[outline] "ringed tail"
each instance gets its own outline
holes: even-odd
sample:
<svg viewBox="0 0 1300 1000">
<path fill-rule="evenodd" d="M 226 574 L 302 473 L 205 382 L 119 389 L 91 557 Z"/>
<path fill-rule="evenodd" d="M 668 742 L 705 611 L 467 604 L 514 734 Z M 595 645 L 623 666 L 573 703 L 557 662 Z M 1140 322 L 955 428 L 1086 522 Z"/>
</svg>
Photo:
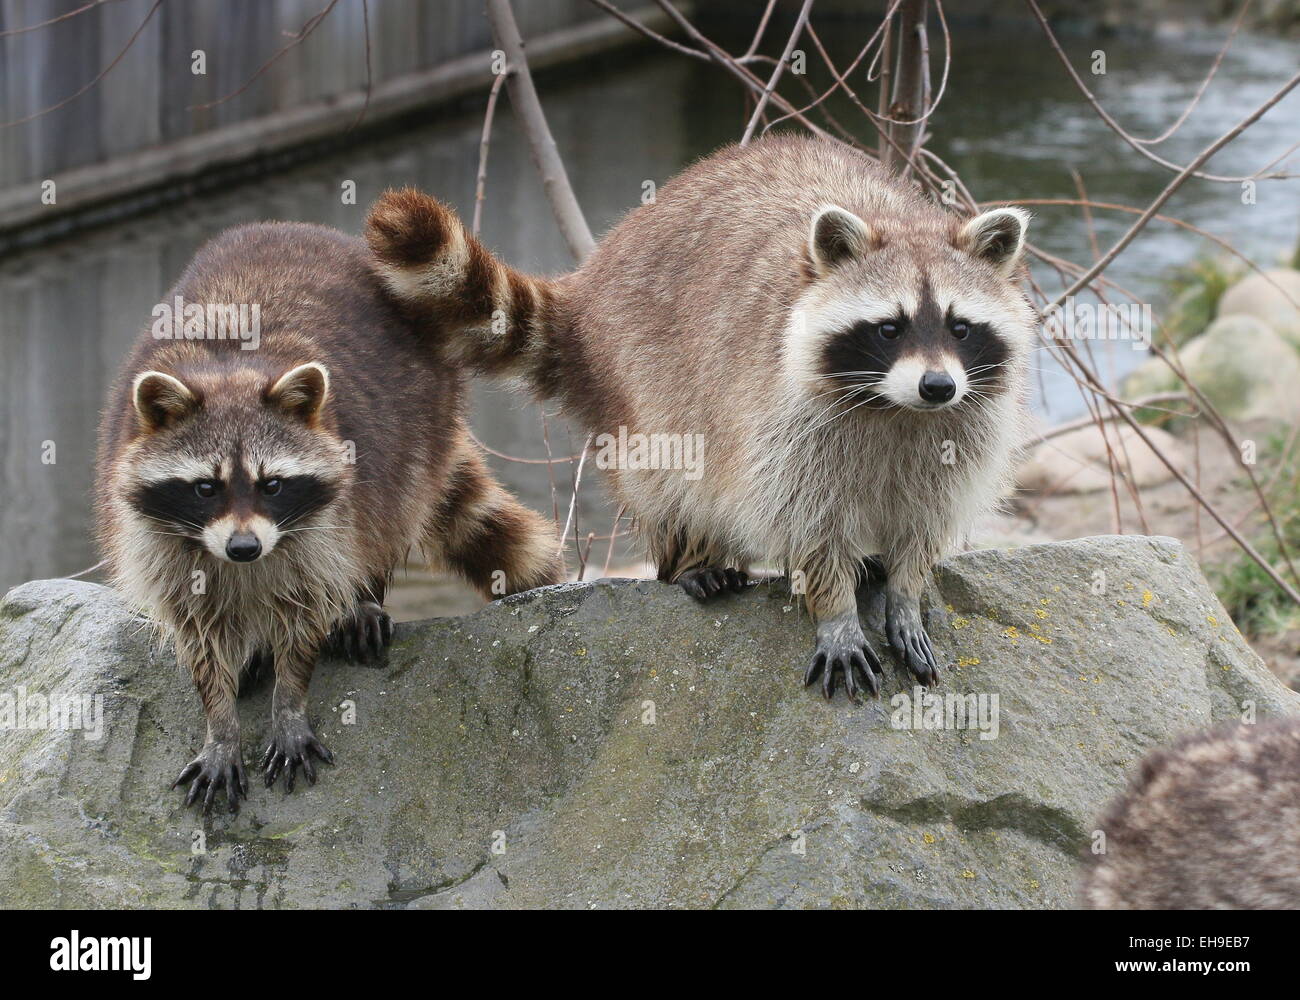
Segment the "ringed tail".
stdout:
<svg viewBox="0 0 1300 1000">
<path fill-rule="evenodd" d="M 454 210 L 433 197 L 412 188 L 385 191 L 369 211 L 365 232 L 378 276 L 394 297 L 411 309 L 447 361 L 487 375 L 506 377 L 524 376 L 536 380 L 553 365 L 552 329 L 557 295 L 551 282 L 526 275 L 501 262 L 469 231 Z"/>
</svg>

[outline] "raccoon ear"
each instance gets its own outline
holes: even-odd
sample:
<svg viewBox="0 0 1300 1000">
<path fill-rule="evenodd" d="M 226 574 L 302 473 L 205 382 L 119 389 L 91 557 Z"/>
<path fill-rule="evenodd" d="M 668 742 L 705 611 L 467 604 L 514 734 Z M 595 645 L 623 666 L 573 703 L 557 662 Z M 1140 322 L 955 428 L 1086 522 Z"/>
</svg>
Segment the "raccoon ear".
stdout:
<svg viewBox="0 0 1300 1000">
<path fill-rule="evenodd" d="M 957 248 L 991 264 L 1004 276 L 1009 276 L 1019 263 L 1030 215 L 1022 209 L 1013 207 L 992 209 L 967 222 L 960 230 L 955 241 Z"/>
<path fill-rule="evenodd" d="M 808 249 L 816 274 L 824 274 L 837 264 L 848 259 L 860 258 L 880 246 L 880 239 L 863 220 L 853 213 L 834 205 L 825 205 L 819 209 L 812 221 Z"/>
<path fill-rule="evenodd" d="M 266 401 L 284 412 L 308 422 L 313 422 L 323 406 L 329 391 L 329 372 L 322 364 L 311 362 L 295 367 L 284 374 L 267 390 Z"/>
<path fill-rule="evenodd" d="M 134 380 L 132 391 L 133 404 L 145 430 L 154 430 L 181 419 L 194 411 L 199 405 L 199 399 L 191 389 L 174 376 L 153 370 L 140 373 Z"/>
</svg>

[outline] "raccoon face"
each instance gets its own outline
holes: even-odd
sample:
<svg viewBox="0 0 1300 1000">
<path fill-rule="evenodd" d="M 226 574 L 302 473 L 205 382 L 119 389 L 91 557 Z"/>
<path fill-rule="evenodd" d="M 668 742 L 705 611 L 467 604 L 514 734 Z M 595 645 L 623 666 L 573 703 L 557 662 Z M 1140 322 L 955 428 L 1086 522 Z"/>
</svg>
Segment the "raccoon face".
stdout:
<svg viewBox="0 0 1300 1000">
<path fill-rule="evenodd" d="M 267 558 L 280 543 L 305 527 L 339 496 L 346 475 L 339 442 L 319 426 L 319 414 L 328 394 L 328 372 L 315 363 L 299 366 L 268 382 L 265 376 L 248 370 L 209 378 L 201 375 L 188 381 L 155 370 L 139 375 L 133 385 L 133 402 L 143 433 L 128 469 L 127 503 L 151 532 L 176 536 L 218 560 L 246 564 Z"/>
<path fill-rule="evenodd" d="M 899 407 L 920 411 L 942 410 L 985 399 L 1008 388 L 1033 343 L 1034 313 L 1011 279 L 1018 265 L 1028 216 L 1019 209 L 993 209 L 952 233 L 904 230 L 891 239 L 876 233 L 854 213 L 827 205 L 813 217 L 808 253 L 813 282 L 796 309 L 800 313 L 787 346 L 787 359 L 797 380 L 814 395 L 877 409 Z"/>
</svg>

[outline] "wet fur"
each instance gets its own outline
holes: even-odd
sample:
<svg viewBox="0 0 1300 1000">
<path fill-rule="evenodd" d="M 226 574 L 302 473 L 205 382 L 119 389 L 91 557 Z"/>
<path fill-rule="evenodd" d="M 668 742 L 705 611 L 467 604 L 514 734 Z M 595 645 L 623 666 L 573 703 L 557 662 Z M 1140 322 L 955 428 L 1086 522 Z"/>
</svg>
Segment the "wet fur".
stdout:
<svg viewBox="0 0 1300 1000">
<path fill-rule="evenodd" d="M 262 650 L 274 656 L 273 745 L 306 741 L 305 693 L 318 652 L 335 626 L 354 627 L 381 601 L 392 573 L 414 548 L 472 581 L 488 599 L 560 580 L 555 534 L 541 517 L 522 507 L 494 481 L 466 435 L 460 374 L 418 341 L 373 274 L 362 242 L 324 227 L 274 222 L 231 229 L 201 248 L 165 301 L 261 304 L 261 347 L 244 351 L 236 340 L 157 340 L 145 332 L 111 390 L 101 429 L 96 479 L 96 530 L 114 585 L 138 611 L 175 642 L 179 662 L 191 672 L 208 720 L 207 746 L 220 745 L 230 769 L 238 762 L 239 725 L 234 705 L 241 667 Z M 274 549 L 253 563 L 232 563 L 214 557 L 197 536 L 193 504 L 168 486 L 155 501 L 141 477 L 189 479 L 236 452 L 290 468 L 310 480 L 317 505 L 294 517 L 296 497 L 263 506 L 284 518 Z M 132 388 L 141 373 L 154 370 L 176 377 L 200 399 L 196 413 L 154 426 L 132 406 Z M 310 361 L 329 369 L 329 390 L 322 409 L 307 419 L 268 402 L 268 390 L 286 371 Z M 234 785 L 243 766 L 212 779 Z M 355 465 L 344 462 L 344 441 L 355 445 Z M 203 593 L 192 590 L 196 571 L 206 576 Z M 492 570 L 504 572 L 504 587 L 493 588 Z"/>
</svg>

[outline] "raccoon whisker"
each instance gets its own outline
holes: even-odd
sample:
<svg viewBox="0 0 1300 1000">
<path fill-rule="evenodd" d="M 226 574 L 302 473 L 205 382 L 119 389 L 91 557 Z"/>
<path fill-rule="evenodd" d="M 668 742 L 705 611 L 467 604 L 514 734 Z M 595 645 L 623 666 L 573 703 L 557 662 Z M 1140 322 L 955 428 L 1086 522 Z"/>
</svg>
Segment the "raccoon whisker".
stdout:
<svg viewBox="0 0 1300 1000">
<path fill-rule="evenodd" d="M 280 534 L 290 534 L 304 531 L 317 530 L 348 530 L 348 526 L 340 525 L 309 525 L 293 528 L 280 528 Z"/>
<path fill-rule="evenodd" d="M 862 370 L 860 371 L 844 371 L 825 374 L 817 377 L 818 380 L 847 378 L 850 377 L 866 375 L 884 376 L 885 372 L 869 370 Z"/>
<path fill-rule="evenodd" d="M 142 512 L 142 516 L 152 522 L 164 525 L 191 528 L 197 531 L 203 531 L 203 525 L 183 519 L 175 517 L 161 517 Z"/>
<path fill-rule="evenodd" d="M 813 433 L 871 401 L 870 399 L 865 399 L 845 409 L 837 411 L 833 410 L 830 416 L 819 421 L 810 428 L 806 428 L 800 439 Z M 850 390 L 843 399 L 847 400 L 855 394 L 871 389 L 871 386 L 863 385 Z M 835 400 L 839 402 L 843 400 Z"/>
</svg>

